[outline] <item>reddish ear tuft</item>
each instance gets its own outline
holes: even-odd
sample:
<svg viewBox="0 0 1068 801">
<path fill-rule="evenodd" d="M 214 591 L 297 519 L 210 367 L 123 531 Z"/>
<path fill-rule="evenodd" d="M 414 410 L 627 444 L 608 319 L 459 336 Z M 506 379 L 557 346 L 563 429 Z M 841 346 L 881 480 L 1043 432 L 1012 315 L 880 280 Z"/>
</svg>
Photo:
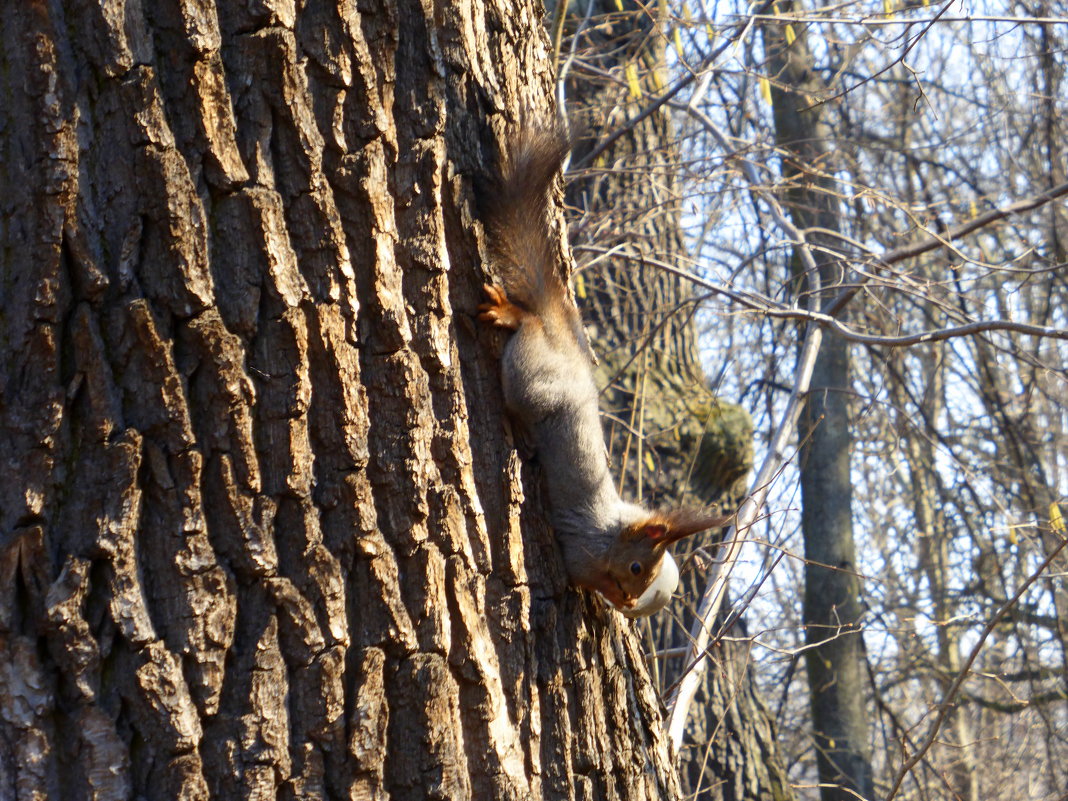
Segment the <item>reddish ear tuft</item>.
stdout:
<svg viewBox="0 0 1068 801">
<path fill-rule="evenodd" d="M 668 540 L 668 528 L 663 522 L 651 522 L 646 524 L 642 527 L 642 531 L 645 537 L 651 541 L 657 543 Z"/>
<path fill-rule="evenodd" d="M 662 515 L 662 525 L 666 527 L 666 533 L 659 542 L 666 544 L 673 543 L 685 537 L 713 528 L 718 528 L 728 523 L 732 516 L 710 516 L 699 511 L 686 509 L 681 509 Z"/>
</svg>

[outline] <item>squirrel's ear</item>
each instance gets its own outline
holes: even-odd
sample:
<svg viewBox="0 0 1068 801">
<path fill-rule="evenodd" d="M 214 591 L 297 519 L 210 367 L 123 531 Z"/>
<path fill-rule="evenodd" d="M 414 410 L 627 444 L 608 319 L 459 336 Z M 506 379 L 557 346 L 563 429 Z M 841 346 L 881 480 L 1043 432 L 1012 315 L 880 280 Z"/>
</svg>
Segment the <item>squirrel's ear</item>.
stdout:
<svg viewBox="0 0 1068 801">
<path fill-rule="evenodd" d="M 644 541 L 658 551 L 683 538 L 699 532 L 725 525 L 732 516 L 712 516 L 684 509 L 666 513 L 658 513 L 643 522 L 639 522 L 623 532 L 623 539 L 630 541 Z"/>
<path fill-rule="evenodd" d="M 670 515 L 667 521 L 666 532 L 661 541 L 665 544 L 673 543 L 690 535 L 714 528 L 718 528 L 727 524 L 732 516 L 711 516 L 684 510 Z"/>
<path fill-rule="evenodd" d="M 644 524 L 641 530 L 644 538 L 654 543 L 669 542 L 670 531 L 665 523 L 658 521 L 655 521 Z"/>
</svg>

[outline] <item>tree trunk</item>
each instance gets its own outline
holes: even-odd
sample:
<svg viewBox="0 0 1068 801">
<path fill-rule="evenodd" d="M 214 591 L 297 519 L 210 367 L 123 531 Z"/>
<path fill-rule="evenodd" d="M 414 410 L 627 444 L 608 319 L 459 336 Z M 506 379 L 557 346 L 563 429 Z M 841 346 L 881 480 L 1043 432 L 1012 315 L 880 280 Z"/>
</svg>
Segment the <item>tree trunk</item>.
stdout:
<svg viewBox="0 0 1068 801">
<path fill-rule="evenodd" d="M 499 337 L 472 324 L 482 273 L 471 176 L 487 167 L 492 142 L 525 104 L 541 107 L 551 92 L 550 51 L 532 5 L 406 2 L 214 4 L 166 1 L 155 3 L 15 3 L 0 14 L 0 281 L 4 356 L 0 402 L 3 460 L 0 563 L 0 798 L 661 799 L 679 795 L 658 708 L 632 626 L 588 596 L 570 589 L 539 501 L 537 470 L 525 470 L 505 442 L 496 353 Z"/>
<path fill-rule="evenodd" d="M 858 626 L 862 612 L 852 527 L 849 413 L 850 384 L 848 343 L 840 337 L 827 334 L 817 358 L 799 432 L 801 443 L 800 479 L 802 502 L 802 529 L 806 562 L 803 613 L 807 642 L 806 663 L 822 801 L 853 801 L 874 796 L 868 739 L 863 644 Z M 778 146 L 784 154 L 783 167 L 790 213 L 798 230 L 838 231 L 838 213 L 826 124 L 821 119 L 821 107 L 811 103 L 822 87 L 814 70 L 805 30 L 797 26 L 793 43 L 787 43 L 785 25 L 767 24 L 763 30 Z M 805 275 L 797 252 L 792 261 L 802 304 L 818 310 L 843 284 L 843 265 L 830 256 L 842 243 L 832 234 L 813 233 L 809 236 L 819 275 Z M 783 3 L 779 9 L 786 14 L 793 5 Z"/>
<path fill-rule="evenodd" d="M 753 459 L 752 423 L 745 409 L 715 395 L 700 363 L 696 339 L 694 292 L 686 281 L 655 266 L 657 261 L 682 266 L 689 263 L 680 220 L 679 154 L 669 117 L 660 111 L 638 121 L 635 117 L 659 86 L 656 73 L 664 74 L 664 37 L 655 32 L 650 10 L 635 3 L 595 0 L 578 59 L 617 72 L 633 64 L 645 99 L 635 99 L 632 86 L 600 80 L 576 64 L 567 83 L 570 112 L 585 130 L 621 135 L 591 164 L 588 156 L 598 141 L 579 142 L 571 164 L 578 166 L 568 186 L 569 205 L 579 210 L 572 226 L 577 263 L 576 292 L 600 365 L 598 369 L 610 453 L 629 497 L 655 506 L 720 504 L 725 511 L 738 506 Z M 692 712 L 679 764 L 684 797 L 704 801 L 785 801 L 793 797 L 779 751 L 774 724 L 749 669 L 750 649 L 745 642 L 726 642 L 717 646 Z M 641 625 L 651 653 L 677 652 L 688 644 L 688 621 L 706 577 L 685 559 L 701 546 L 712 550 L 718 532 L 676 546 L 675 554 L 684 566 L 679 594 L 670 608 Z M 658 687 L 667 688 L 680 677 L 682 657 L 657 658 L 652 665 Z M 586 15 L 586 4 L 580 4 L 578 17 Z"/>
</svg>

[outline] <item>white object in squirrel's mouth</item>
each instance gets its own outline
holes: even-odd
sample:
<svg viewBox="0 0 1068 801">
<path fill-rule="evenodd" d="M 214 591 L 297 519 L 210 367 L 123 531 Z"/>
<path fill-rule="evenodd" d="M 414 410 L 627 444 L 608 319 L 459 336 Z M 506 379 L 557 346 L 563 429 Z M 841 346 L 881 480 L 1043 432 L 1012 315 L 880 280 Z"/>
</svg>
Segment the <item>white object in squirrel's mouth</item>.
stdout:
<svg viewBox="0 0 1068 801">
<path fill-rule="evenodd" d="M 663 608 L 668 602 L 678 586 L 679 580 L 679 571 L 676 563 L 669 552 L 665 552 L 662 562 L 660 571 L 653 582 L 637 600 L 634 606 L 626 609 L 618 609 L 622 614 L 630 618 L 635 618 L 649 616 Z"/>
</svg>

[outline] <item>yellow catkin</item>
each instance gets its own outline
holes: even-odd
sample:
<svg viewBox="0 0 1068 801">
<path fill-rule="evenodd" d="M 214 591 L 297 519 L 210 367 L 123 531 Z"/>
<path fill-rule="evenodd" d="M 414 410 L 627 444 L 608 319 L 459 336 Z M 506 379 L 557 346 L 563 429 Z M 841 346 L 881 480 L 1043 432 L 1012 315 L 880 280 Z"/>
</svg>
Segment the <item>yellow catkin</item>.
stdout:
<svg viewBox="0 0 1068 801">
<path fill-rule="evenodd" d="M 1058 503 L 1054 502 L 1050 507 L 1049 521 L 1051 530 L 1062 535 L 1066 533 L 1066 525 Z"/>
<path fill-rule="evenodd" d="M 769 104 L 772 102 L 770 83 L 766 77 L 762 76 L 758 80 L 760 96 Z"/>
<path fill-rule="evenodd" d="M 631 96 L 635 98 L 640 98 L 643 94 L 640 86 L 637 67 L 633 61 L 625 66 L 625 74 Z"/>
</svg>

